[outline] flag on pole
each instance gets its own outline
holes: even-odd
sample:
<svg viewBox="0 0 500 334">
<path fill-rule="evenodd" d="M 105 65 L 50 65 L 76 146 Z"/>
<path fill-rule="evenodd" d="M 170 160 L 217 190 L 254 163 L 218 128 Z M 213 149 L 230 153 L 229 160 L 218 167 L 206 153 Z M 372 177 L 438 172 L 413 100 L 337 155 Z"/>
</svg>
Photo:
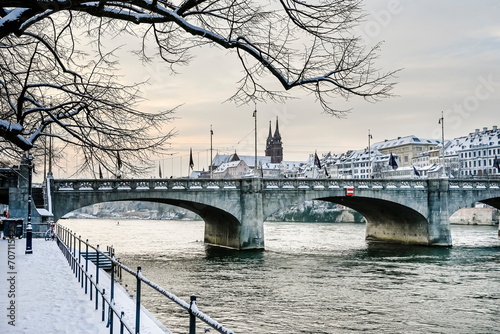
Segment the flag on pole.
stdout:
<svg viewBox="0 0 500 334">
<path fill-rule="evenodd" d="M 101 165 L 99 165 L 99 178 L 102 179 L 103 179 L 103 175 L 101 167 Z"/>
<path fill-rule="evenodd" d="M 413 166 L 414 173 L 416 176 L 420 176 L 420 174 L 418 170 L 417 170 L 415 166 Z"/>
<path fill-rule="evenodd" d="M 328 178 L 329 174 L 327 170 L 326 166 L 324 166 L 325 176 L 327 176 Z"/>
<path fill-rule="evenodd" d="M 189 165 L 192 170 L 194 167 L 194 165 L 192 153 L 192 148 L 190 148 L 190 156 Z"/>
<path fill-rule="evenodd" d="M 162 178 L 162 174 L 160 162 L 159 164 L 159 178 Z"/>
<path fill-rule="evenodd" d="M 318 167 L 318 169 L 319 169 L 323 168 L 321 167 L 321 163 L 319 157 L 318 157 L 316 152 L 315 151 L 314 165 Z"/>
<path fill-rule="evenodd" d="M 398 165 L 395 158 L 391 152 L 389 162 L 389 167 L 390 165 L 393 169 L 397 169 L 398 167 Z"/>
<path fill-rule="evenodd" d="M 496 155 L 495 156 L 493 163 L 493 167 L 500 171 L 500 162 Z"/>
</svg>

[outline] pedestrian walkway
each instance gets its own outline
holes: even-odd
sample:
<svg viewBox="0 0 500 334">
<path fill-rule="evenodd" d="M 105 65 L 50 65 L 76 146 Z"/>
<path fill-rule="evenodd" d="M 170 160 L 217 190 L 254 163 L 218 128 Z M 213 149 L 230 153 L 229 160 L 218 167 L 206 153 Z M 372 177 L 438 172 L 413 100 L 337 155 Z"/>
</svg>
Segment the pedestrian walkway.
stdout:
<svg viewBox="0 0 500 334">
<path fill-rule="evenodd" d="M 99 309 L 95 311 L 95 302 L 90 300 L 85 293 L 55 241 L 46 241 L 42 239 L 33 239 L 33 254 L 25 255 L 26 239 L 0 239 L 0 313 L 0 333 L 34 333 L 41 334 L 72 333 L 90 333 L 94 334 L 109 333 L 109 329 L 102 320 L 101 300 L 99 303 Z M 121 286 L 115 284 L 115 299 L 117 307 L 125 312 L 125 316 L 131 325 L 134 325 L 135 302 Z M 171 333 L 144 309 L 141 311 L 141 333 Z M 101 270 L 99 286 L 108 289 L 110 284 L 110 277 Z M 119 334 L 119 322 L 115 316 L 114 327 L 114 332 Z"/>
</svg>

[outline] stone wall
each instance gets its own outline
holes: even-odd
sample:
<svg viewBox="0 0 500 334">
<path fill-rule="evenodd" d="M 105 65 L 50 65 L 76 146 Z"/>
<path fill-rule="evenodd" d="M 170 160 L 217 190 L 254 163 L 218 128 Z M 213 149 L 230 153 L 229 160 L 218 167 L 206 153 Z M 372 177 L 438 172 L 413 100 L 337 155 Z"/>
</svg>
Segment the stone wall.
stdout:
<svg viewBox="0 0 500 334">
<path fill-rule="evenodd" d="M 463 208 L 454 213 L 450 218 L 450 224 L 473 225 L 493 225 L 498 224 L 499 220 L 499 211 L 494 208 Z"/>
</svg>

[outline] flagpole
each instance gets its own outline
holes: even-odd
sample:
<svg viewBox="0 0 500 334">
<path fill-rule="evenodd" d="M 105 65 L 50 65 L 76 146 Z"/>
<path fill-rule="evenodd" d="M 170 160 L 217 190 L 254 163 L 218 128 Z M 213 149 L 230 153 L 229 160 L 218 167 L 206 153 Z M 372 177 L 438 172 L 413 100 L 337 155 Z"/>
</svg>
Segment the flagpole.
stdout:
<svg viewBox="0 0 500 334">
<path fill-rule="evenodd" d="M 213 152 L 212 139 L 213 135 L 212 124 L 210 127 L 210 167 L 209 165 L 210 171 L 210 177 L 212 180 L 213 176 L 213 164 L 212 166 L 213 158 Z"/>
<path fill-rule="evenodd" d="M 442 116 L 439 120 L 439 122 L 442 126 L 442 147 L 441 151 L 442 163 L 442 169 L 443 167 L 442 176 L 444 177 L 446 176 L 445 165 L 445 160 L 444 135 L 444 113 L 442 110 Z"/>
<path fill-rule="evenodd" d="M 256 103 L 255 105 L 255 109 L 253 113 L 253 117 L 255 118 L 254 132 L 255 136 L 255 143 L 254 147 L 255 151 L 254 171 L 254 175 L 256 175 L 257 163 L 257 114 Z"/>
</svg>

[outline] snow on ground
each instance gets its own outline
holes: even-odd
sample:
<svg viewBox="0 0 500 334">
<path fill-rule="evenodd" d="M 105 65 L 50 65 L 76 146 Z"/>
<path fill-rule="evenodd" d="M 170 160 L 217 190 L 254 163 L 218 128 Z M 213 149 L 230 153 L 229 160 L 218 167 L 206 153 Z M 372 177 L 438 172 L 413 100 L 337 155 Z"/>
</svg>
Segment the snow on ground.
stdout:
<svg viewBox="0 0 500 334">
<path fill-rule="evenodd" d="M 0 239 L 0 333 L 35 333 L 39 334 L 64 333 L 109 333 L 106 323 L 101 321 L 102 313 L 101 298 L 99 298 L 99 309 L 95 311 L 95 298 L 91 301 L 85 293 L 55 241 L 46 241 L 42 239 L 33 239 L 33 254 L 25 254 L 26 244 L 26 239 L 18 239 L 6 240 Z M 135 302 L 122 287 L 115 284 L 115 297 L 116 305 L 124 311 L 129 325 L 135 326 Z M 141 317 L 141 333 L 171 333 L 158 322 L 146 310 L 142 308 Z M 110 279 L 108 275 L 101 270 L 99 286 L 109 291 Z M 119 321 L 115 316 L 114 321 L 114 332 L 119 333 Z"/>
</svg>

